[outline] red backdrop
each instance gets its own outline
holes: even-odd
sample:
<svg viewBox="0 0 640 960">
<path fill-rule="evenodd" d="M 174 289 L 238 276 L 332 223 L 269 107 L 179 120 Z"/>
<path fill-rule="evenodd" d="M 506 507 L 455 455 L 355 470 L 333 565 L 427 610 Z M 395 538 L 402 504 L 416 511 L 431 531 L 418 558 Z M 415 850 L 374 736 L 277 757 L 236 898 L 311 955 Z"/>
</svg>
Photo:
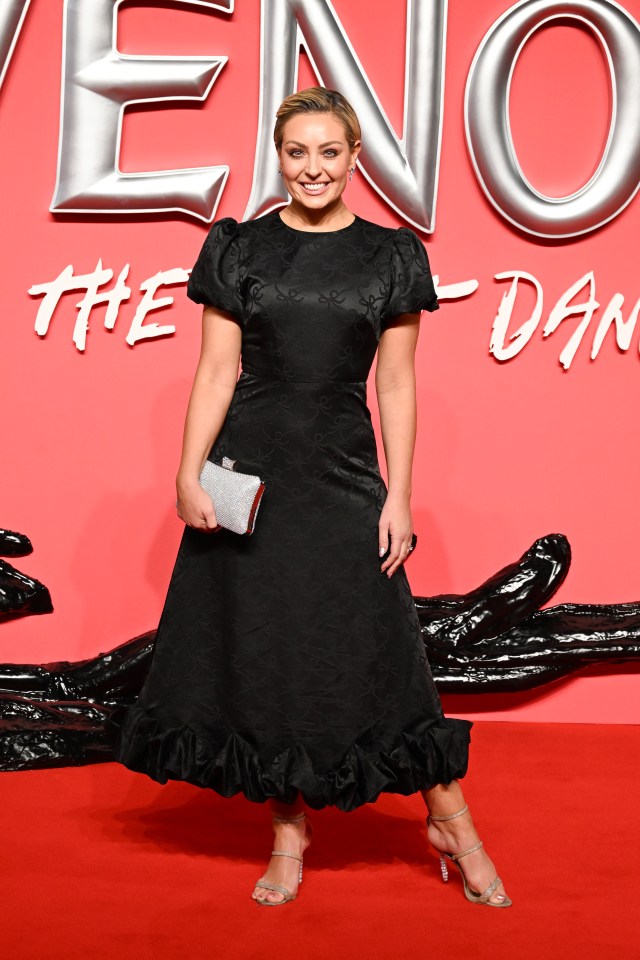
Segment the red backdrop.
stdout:
<svg viewBox="0 0 640 960">
<path fill-rule="evenodd" d="M 51 215 L 58 143 L 63 3 L 32 3 L 0 93 L 2 213 L 2 373 L 3 459 L 0 525 L 30 535 L 35 552 L 15 564 L 50 587 L 55 613 L 1 624 L 0 662 L 39 662 L 93 656 L 157 625 L 182 528 L 173 508 L 185 407 L 199 351 L 201 308 L 186 298 L 182 283 L 162 291 L 175 301 L 148 319 L 176 326 L 175 334 L 129 346 L 124 342 L 141 295 L 139 284 L 161 270 L 192 267 L 208 227 L 187 217 Z M 419 426 L 414 475 L 413 516 L 421 545 L 406 567 L 415 596 L 469 591 L 547 532 L 563 532 L 572 544 L 573 562 L 566 582 L 551 602 L 611 603 L 639 599 L 637 482 L 639 462 L 636 419 L 640 377 L 637 333 L 627 353 L 617 348 L 611 331 L 595 361 L 589 358 L 595 325 L 611 295 L 625 294 L 625 316 L 638 295 L 635 249 L 640 197 L 603 228 L 573 240 L 544 242 L 510 226 L 487 201 L 474 175 L 464 136 L 463 90 L 475 49 L 506 3 L 457 0 L 448 9 L 445 105 L 435 232 L 425 239 L 442 298 L 441 311 L 423 316 L 417 355 Z M 118 46 L 125 54 L 223 54 L 230 58 L 205 105 L 128 109 L 125 116 L 120 165 L 123 172 L 228 164 L 231 172 L 215 215 L 242 218 L 251 186 L 259 99 L 260 0 L 242 0 L 232 16 L 166 8 L 125 8 L 120 12 Z M 511 123 L 524 174 L 544 193 L 560 196 L 579 188 L 596 169 L 607 134 L 611 102 L 607 68 L 595 39 L 585 30 L 565 24 L 542 28 L 527 44 L 516 67 L 511 92 Z M 563 683 L 520 696 L 445 697 L 445 710 L 458 716 L 591 722 L 638 722 L 638 671 L 631 667 L 593 669 Z M 334 0 L 334 7 L 398 135 L 402 133 L 405 3 L 374 7 L 362 0 Z M 40 301 L 28 288 L 52 280 L 70 263 L 76 274 L 92 273 L 99 260 L 117 276 L 127 263 L 132 297 L 121 307 L 114 330 L 104 329 L 104 306 L 93 309 L 84 353 L 72 341 L 79 291 L 64 295 L 43 338 L 33 328 Z M 545 302 L 539 330 L 515 359 L 501 364 L 488 353 L 492 322 L 506 286 L 494 276 L 509 269 L 534 273 L 544 288 Z M 562 370 L 557 357 L 581 318 L 570 319 L 543 341 L 541 329 L 556 298 L 592 268 L 600 307 L 569 370 Z M 357 171 L 344 199 L 358 215 L 392 226 L 403 223 Z M 447 298 L 448 286 L 475 278 L 479 287 L 467 297 Z M 533 294 L 523 289 L 512 329 L 529 316 Z M 318 82 L 302 52 L 298 87 Z M 368 397 L 378 429 L 373 372 Z M 637 18 L 640 0 L 630 0 L 625 8 Z"/>
</svg>

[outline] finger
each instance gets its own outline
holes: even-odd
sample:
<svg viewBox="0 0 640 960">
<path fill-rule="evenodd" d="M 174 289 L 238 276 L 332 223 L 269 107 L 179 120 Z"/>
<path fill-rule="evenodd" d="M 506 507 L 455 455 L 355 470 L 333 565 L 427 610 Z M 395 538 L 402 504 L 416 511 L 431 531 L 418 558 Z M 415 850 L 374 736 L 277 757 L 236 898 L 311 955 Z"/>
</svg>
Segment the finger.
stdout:
<svg viewBox="0 0 640 960">
<path fill-rule="evenodd" d="M 409 549 L 410 543 L 409 539 L 404 538 L 400 541 L 400 545 L 397 553 L 393 553 L 394 560 L 387 570 L 388 577 L 392 576 L 401 564 L 403 564 L 410 552 Z"/>
<path fill-rule="evenodd" d="M 209 529 L 206 518 L 203 514 L 199 514 L 191 515 L 187 514 L 185 522 L 193 529 L 203 532 L 208 532 Z"/>
<path fill-rule="evenodd" d="M 203 518 L 204 524 L 208 529 L 213 529 L 217 528 L 218 524 L 217 519 L 214 512 L 212 511 L 205 514 Z"/>
<path fill-rule="evenodd" d="M 381 557 L 387 552 L 389 545 L 389 532 L 388 527 L 379 526 L 379 557 Z"/>
<path fill-rule="evenodd" d="M 201 529 L 208 533 L 217 531 L 222 528 L 217 519 L 215 512 L 211 510 L 202 515 Z"/>
<path fill-rule="evenodd" d="M 381 566 L 381 570 L 384 572 L 388 570 L 398 557 L 400 553 L 400 545 L 402 541 L 398 536 L 391 532 L 391 547 L 388 556 Z"/>
</svg>

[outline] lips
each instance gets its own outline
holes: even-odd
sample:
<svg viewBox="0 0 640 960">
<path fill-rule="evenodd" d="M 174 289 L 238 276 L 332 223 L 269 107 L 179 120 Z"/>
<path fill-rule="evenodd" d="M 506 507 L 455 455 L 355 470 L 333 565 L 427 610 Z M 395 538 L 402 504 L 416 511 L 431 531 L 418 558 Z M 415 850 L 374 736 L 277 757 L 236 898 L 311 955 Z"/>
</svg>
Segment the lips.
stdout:
<svg viewBox="0 0 640 960">
<path fill-rule="evenodd" d="M 314 183 L 303 183 L 305 182 L 299 184 L 308 194 L 313 195 L 317 195 L 322 193 L 328 188 L 329 184 L 328 182 Z"/>
</svg>

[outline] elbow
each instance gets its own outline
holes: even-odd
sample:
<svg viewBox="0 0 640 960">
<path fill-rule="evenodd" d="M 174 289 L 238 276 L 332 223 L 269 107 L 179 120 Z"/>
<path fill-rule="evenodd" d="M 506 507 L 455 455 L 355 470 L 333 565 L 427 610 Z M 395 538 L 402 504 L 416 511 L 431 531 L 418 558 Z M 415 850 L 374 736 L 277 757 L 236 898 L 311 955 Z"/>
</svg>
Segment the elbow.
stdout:
<svg viewBox="0 0 640 960">
<path fill-rule="evenodd" d="M 239 358 L 237 362 L 226 361 L 212 362 L 208 360 L 200 363 L 196 373 L 196 377 L 209 388 L 218 391 L 223 394 L 232 394 L 237 384 L 239 364 Z"/>
<path fill-rule="evenodd" d="M 393 393 L 411 391 L 415 391 L 416 387 L 416 381 L 415 370 L 412 364 L 405 367 L 394 367 L 390 369 L 381 369 L 378 365 L 375 375 L 375 383 L 377 394 Z"/>
</svg>

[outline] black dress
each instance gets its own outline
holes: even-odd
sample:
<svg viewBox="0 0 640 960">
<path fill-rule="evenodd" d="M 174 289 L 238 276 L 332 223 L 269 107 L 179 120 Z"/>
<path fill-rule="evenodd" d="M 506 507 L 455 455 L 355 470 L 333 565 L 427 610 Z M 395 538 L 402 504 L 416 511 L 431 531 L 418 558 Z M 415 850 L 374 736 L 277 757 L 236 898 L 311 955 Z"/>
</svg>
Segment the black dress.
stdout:
<svg viewBox="0 0 640 960">
<path fill-rule="evenodd" d="M 378 519 L 386 497 L 366 395 L 367 379 L 385 323 L 400 313 L 439 308 L 424 244 L 410 228 L 387 228 L 358 217 L 346 228 L 323 232 L 298 231 L 284 224 L 277 211 L 243 223 L 227 217 L 213 223 L 190 276 L 187 293 L 193 301 L 229 310 L 242 329 L 242 368 L 228 412 L 208 459 L 234 458 L 238 469 L 258 474 L 267 481 L 253 534 L 245 537 L 223 529 L 207 533 L 185 526 L 159 625 L 151 667 L 135 704 L 115 712 L 109 724 L 117 761 L 162 783 L 175 778 L 231 796 L 241 791 L 251 801 L 295 801 L 299 791 L 311 809 L 334 805 L 345 812 L 376 799 L 382 791 L 407 795 L 466 774 L 471 721 L 444 717 L 426 655 L 414 601 L 403 565 L 388 579 L 378 555 Z"/>
</svg>

